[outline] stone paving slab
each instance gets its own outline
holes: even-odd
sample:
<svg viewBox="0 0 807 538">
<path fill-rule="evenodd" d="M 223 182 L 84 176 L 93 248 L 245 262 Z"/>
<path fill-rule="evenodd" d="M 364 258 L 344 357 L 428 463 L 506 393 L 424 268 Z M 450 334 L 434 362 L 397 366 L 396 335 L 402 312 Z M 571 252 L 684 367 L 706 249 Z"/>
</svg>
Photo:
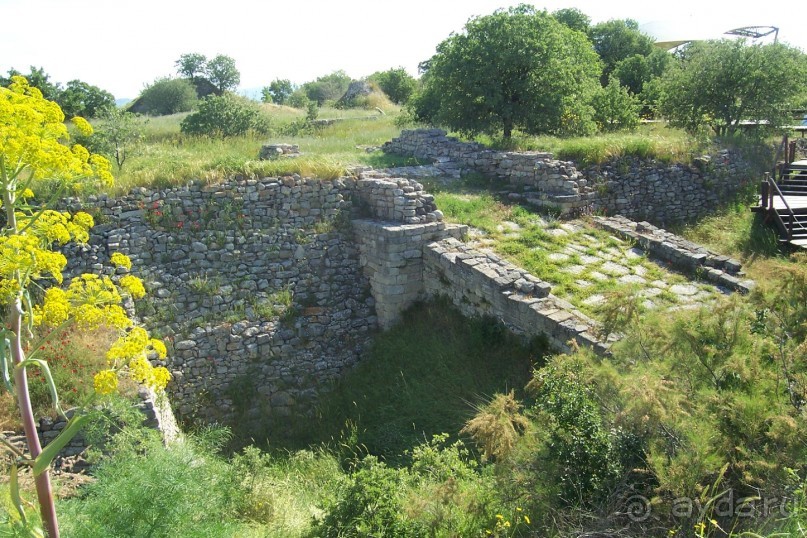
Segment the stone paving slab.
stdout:
<svg viewBox="0 0 807 538">
<path fill-rule="evenodd" d="M 552 239 L 531 247 L 531 251 L 545 259 L 544 272 L 536 276 L 552 284 L 558 295 L 586 313 L 596 315 L 598 308 L 607 301 L 611 293 L 623 289 L 630 289 L 643 298 L 643 306 L 648 309 L 669 309 L 696 308 L 708 303 L 728 291 L 729 286 L 716 286 L 712 283 L 696 280 L 691 276 L 674 270 L 673 264 L 651 258 L 648 249 L 610 230 L 605 233 L 594 228 L 585 220 L 546 224 L 545 230 Z M 506 238 L 518 238 L 521 233 L 528 231 L 529 227 L 506 226 Z M 722 263 L 724 267 L 735 267 L 734 262 L 712 255 L 713 263 Z M 493 238 L 486 238 L 482 247 L 495 250 L 498 244 Z M 683 244 L 693 252 L 700 254 L 699 245 Z"/>
</svg>

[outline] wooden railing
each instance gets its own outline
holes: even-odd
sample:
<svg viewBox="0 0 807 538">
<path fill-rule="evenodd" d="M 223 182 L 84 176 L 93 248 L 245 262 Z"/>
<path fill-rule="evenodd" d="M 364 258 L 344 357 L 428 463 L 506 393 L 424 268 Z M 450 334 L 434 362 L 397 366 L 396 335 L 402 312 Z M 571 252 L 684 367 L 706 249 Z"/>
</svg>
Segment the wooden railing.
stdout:
<svg viewBox="0 0 807 538">
<path fill-rule="evenodd" d="M 787 240 L 791 241 L 793 238 L 794 224 L 798 229 L 807 231 L 807 227 L 797 221 L 796 214 L 787 202 L 787 198 L 782 192 L 777 183 L 770 173 L 766 173 L 763 197 L 764 203 L 781 227 L 787 231 Z M 778 196 L 781 200 L 790 218 L 786 225 L 780 212 L 775 209 L 774 200 L 774 196 Z"/>
</svg>

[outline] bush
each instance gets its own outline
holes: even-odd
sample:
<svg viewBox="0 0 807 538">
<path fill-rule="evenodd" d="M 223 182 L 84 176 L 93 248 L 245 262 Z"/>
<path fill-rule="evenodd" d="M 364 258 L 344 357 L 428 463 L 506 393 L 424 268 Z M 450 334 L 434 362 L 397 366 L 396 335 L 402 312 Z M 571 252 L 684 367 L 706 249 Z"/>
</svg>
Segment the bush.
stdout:
<svg viewBox="0 0 807 538">
<path fill-rule="evenodd" d="M 220 96 L 209 96 L 200 102 L 199 110 L 184 119 L 181 124 L 181 131 L 186 134 L 209 136 L 215 138 L 225 138 L 244 135 L 251 130 L 261 134 L 266 134 L 269 129 L 268 121 L 261 113 L 258 107 L 244 99 L 228 94 Z"/>
<path fill-rule="evenodd" d="M 138 100 L 138 106 L 144 113 L 152 115 L 167 115 L 192 110 L 197 102 L 197 94 L 194 86 L 190 81 L 183 79 L 163 78 L 157 80 L 143 91 Z"/>
<path fill-rule="evenodd" d="M 402 66 L 398 68 L 376 73 L 368 77 L 368 81 L 376 83 L 383 92 L 396 104 L 402 104 L 406 103 L 414 92 L 417 86 L 417 80 L 406 72 Z"/>
<path fill-rule="evenodd" d="M 311 101 L 306 93 L 304 89 L 297 89 L 288 97 L 285 104 L 291 107 L 299 109 L 307 109 Z"/>
<path fill-rule="evenodd" d="M 63 526 L 64 536 L 80 536 L 85 538 L 118 536 L 137 537 L 160 536 L 194 536 L 198 537 L 231 536 L 236 524 L 228 520 L 232 510 L 231 499 L 237 491 L 227 465 L 212 454 L 214 450 L 203 438 L 200 443 L 190 439 L 164 447 L 156 433 L 139 430 L 135 433 L 125 430 L 117 436 L 119 441 L 112 455 L 94 470 L 95 481 L 87 487 L 82 498 L 66 502 Z"/>
</svg>

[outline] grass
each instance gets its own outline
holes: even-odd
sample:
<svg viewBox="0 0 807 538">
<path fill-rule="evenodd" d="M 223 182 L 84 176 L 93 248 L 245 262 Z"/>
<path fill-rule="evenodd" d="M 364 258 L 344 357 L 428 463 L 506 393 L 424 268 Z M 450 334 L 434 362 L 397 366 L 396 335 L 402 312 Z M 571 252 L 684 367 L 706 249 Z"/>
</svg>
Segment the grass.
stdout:
<svg viewBox="0 0 807 538">
<path fill-rule="evenodd" d="M 45 360 L 48 364 L 63 408 L 68 409 L 75 406 L 87 406 L 98 400 L 93 387 L 93 374 L 106 367 L 105 353 L 115 336 L 102 328 L 91 332 L 84 332 L 65 330 L 53 338 L 45 341 L 41 348 L 41 354 L 37 357 Z M 36 417 L 55 416 L 48 385 L 42 371 L 35 367 L 28 368 L 29 388 Z M 0 429 L 14 429 L 21 430 L 20 416 L 15 401 L 10 393 L 3 391 L 0 395 Z M 127 385 L 123 390 L 130 392 L 131 387 Z"/>
<path fill-rule="evenodd" d="M 515 151 L 537 151 L 552 152 L 559 160 L 574 160 L 581 166 L 598 165 L 615 158 L 626 157 L 651 158 L 666 162 L 678 161 L 689 162 L 692 157 L 708 150 L 708 144 L 693 138 L 683 131 L 671 128 L 659 123 L 642 124 L 634 133 L 606 133 L 591 137 L 582 137 L 562 138 L 550 136 L 530 136 L 516 133 L 510 141 L 486 136 L 478 137 L 480 141 L 496 148 Z"/>
<path fill-rule="evenodd" d="M 122 170 L 117 171 L 114 193 L 119 194 L 141 186 L 163 187 L 183 184 L 194 179 L 217 182 L 234 175 L 249 177 L 264 177 L 297 174 L 304 176 L 331 179 L 344 175 L 350 166 L 363 165 L 382 167 L 417 163 L 412 159 L 367 152 L 365 147 L 378 146 L 400 134 L 400 128 L 394 124 L 398 109 L 392 109 L 388 115 L 380 116 L 373 111 L 350 109 L 344 110 L 329 108 L 320 110 L 320 118 L 341 119 L 336 123 L 326 126 L 307 128 L 284 135 L 294 122 L 301 122 L 305 116 L 304 111 L 273 105 L 262 105 L 270 121 L 272 132 L 266 136 L 250 134 L 225 140 L 185 136 L 180 131 L 180 123 L 187 113 L 151 118 L 146 123 L 143 144 L 126 162 Z M 261 145 L 266 143 L 289 143 L 298 144 L 303 155 L 297 158 L 260 161 L 258 155 Z"/>
<path fill-rule="evenodd" d="M 310 443 L 331 442 L 353 436 L 357 445 L 363 446 L 368 453 L 394 460 L 408 450 L 438 433 L 445 432 L 455 435 L 475 412 L 475 406 L 484 402 L 495 393 L 521 389 L 526 383 L 534 365 L 542 360 L 546 348 L 539 341 L 526 346 L 492 319 L 465 319 L 456 309 L 441 301 L 417 305 L 404 314 L 401 323 L 389 331 L 377 336 L 366 358 L 352 371 L 342 378 L 320 404 L 318 422 L 305 425 L 295 443 L 304 446 Z"/>
</svg>

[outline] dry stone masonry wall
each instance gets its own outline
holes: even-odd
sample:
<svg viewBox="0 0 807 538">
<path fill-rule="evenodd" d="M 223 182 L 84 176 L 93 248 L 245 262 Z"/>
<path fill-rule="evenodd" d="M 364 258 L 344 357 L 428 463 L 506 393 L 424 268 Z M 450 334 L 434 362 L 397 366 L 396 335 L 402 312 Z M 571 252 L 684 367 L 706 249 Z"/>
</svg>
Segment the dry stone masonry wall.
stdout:
<svg viewBox="0 0 807 538">
<path fill-rule="evenodd" d="M 143 277 L 150 295 L 136 306 L 145 325 L 173 343 L 166 365 L 175 375 L 168 391 L 180 419 L 227 422 L 260 420 L 267 414 L 282 416 L 311 408 L 321 389 L 356 362 L 378 324 L 369 282 L 359 264 L 359 253 L 350 222 L 357 205 L 370 216 L 403 222 L 437 221 L 433 201 L 417 182 L 404 179 L 342 179 L 331 181 L 288 177 L 228 182 L 213 187 L 197 182 L 187 186 L 156 191 L 138 190 L 121 198 L 91 198 L 87 203 L 69 202 L 70 210 L 85 209 L 95 213 L 98 223 L 87 247 L 71 246 L 69 273 L 112 271 L 104 262 L 117 250 L 132 257 L 134 273 Z"/>
<path fill-rule="evenodd" d="M 150 295 L 135 306 L 145 325 L 172 343 L 166 365 L 175 376 L 168 389 L 172 404 L 180 419 L 223 422 L 248 427 L 264 425 L 267 418 L 309 413 L 323 389 L 359 360 L 375 329 L 392 327 L 403 310 L 417 300 L 437 295 L 448 296 L 465 314 L 493 316 L 525 336 L 545 335 L 554 347 L 568 352 L 571 340 L 606 354 L 608 345 L 598 339 L 597 323 L 551 293 L 550 285 L 492 254 L 477 251 L 458 240 L 467 233 L 467 227 L 445 224 L 433 198 L 416 181 L 365 171 L 354 177 L 329 181 L 290 177 L 231 181 L 214 186 L 201 183 L 155 191 L 141 189 L 117 199 L 102 197 L 67 204 L 71 210 L 85 208 L 95 213 L 98 223 L 87 246 L 69 246 L 70 272 L 92 271 L 114 273 L 105 261 L 116 250 L 131 256 L 134 272 L 144 278 Z M 596 203 L 594 191 L 574 166 L 538 154 L 517 156 L 457 142 L 434 130 L 406 132 L 388 148 L 397 147 L 422 157 L 457 160 L 522 186 L 524 198 L 557 202 L 567 196 L 586 204 Z M 637 226 L 615 219 L 607 224 L 613 232 L 626 235 L 684 264 L 696 266 L 725 282 L 743 286 L 734 263 L 690 248 L 644 222 Z"/>
<path fill-rule="evenodd" d="M 688 241 L 681 237 L 646 222 L 636 222 L 622 216 L 602 217 L 597 216 L 593 221 L 597 226 L 625 239 L 633 241 L 652 256 L 694 276 L 701 276 L 713 283 L 731 290 L 747 294 L 754 285 L 753 281 L 745 278 L 739 261 L 713 252 L 700 245 Z"/>
<path fill-rule="evenodd" d="M 511 198 L 525 201 L 538 207 L 550 208 L 567 215 L 595 212 L 611 215 L 620 214 L 634 219 L 647 220 L 662 226 L 691 220 L 708 214 L 731 199 L 753 180 L 753 172 L 736 154 L 726 151 L 696 159 L 693 165 L 666 164 L 651 160 L 628 158 L 580 171 L 574 163 L 555 160 L 550 153 L 517 153 L 491 150 L 477 143 L 464 143 L 437 129 L 404 130 L 399 137 L 385 144 L 383 148 L 386 152 L 428 159 L 438 162 L 451 161 L 462 167 L 502 181 L 512 189 Z"/>
<path fill-rule="evenodd" d="M 599 340 L 598 333 L 598 324 L 577 310 L 569 303 L 551 294 L 551 288 L 549 284 L 493 254 L 481 252 L 453 238 L 449 238 L 428 245 L 424 251 L 424 287 L 427 294 L 447 296 L 467 316 L 493 316 L 518 333 L 530 336 L 544 336 L 554 348 L 566 352 L 571 350 L 569 342 L 573 341 L 590 347 L 599 354 L 607 353 L 607 344 Z"/>
<path fill-rule="evenodd" d="M 539 207 L 559 208 L 566 212 L 574 212 L 587 206 L 595 195 L 584 176 L 575 167 L 574 163 L 555 160 L 551 153 L 523 153 L 495 151 L 476 143 L 464 143 L 455 138 L 446 136 L 446 132 L 439 129 L 402 130 L 401 135 L 383 145 L 382 149 L 386 152 L 433 160 L 437 163 L 448 161 L 457 163 L 464 168 L 477 171 L 489 177 L 499 179 L 522 189 L 529 201 Z"/>
</svg>

